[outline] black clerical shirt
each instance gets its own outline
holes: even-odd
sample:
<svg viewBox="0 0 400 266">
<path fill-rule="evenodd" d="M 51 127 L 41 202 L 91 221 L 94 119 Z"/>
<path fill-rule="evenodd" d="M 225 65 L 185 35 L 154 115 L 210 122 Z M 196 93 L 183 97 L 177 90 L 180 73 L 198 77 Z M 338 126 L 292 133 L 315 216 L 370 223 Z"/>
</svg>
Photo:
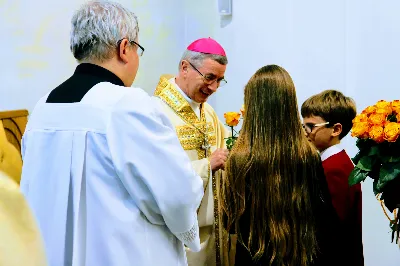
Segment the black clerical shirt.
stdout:
<svg viewBox="0 0 400 266">
<path fill-rule="evenodd" d="M 92 64 L 87 63 L 83 63 L 78 65 L 73 75 L 68 79 L 56 88 L 52 90 L 48 97 L 46 101 L 48 103 L 69 103 L 80 102 L 87 92 L 93 87 L 97 84 L 103 82 L 109 82 L 115 85 L 125 86 L 120 78 L 110 71 L 102 67 Z"/>
</svg>

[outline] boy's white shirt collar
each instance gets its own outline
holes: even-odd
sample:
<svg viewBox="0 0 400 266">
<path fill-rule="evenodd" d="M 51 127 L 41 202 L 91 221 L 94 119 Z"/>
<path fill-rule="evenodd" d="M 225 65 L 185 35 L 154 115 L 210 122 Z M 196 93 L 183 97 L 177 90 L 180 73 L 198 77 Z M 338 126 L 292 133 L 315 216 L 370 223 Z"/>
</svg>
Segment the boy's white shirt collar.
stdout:
<svg viewBox="0 0 400 266">
<path fill-rule="evenodd" d="M 332 156 L 337 154 L 343 150 L 344 149 L 340 147 L 340 144 L 336 144 L 326 149 L 320 153 L 321 159 L 323 161 L 327 159 Z"/>
</svg>

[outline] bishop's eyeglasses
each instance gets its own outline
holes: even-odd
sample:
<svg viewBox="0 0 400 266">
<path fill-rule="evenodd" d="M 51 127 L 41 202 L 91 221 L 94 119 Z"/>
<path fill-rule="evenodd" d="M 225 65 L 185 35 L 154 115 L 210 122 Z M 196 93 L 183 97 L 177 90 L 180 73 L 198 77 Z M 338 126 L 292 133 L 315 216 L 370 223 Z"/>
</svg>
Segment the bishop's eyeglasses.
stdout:
<svg viewBox="0 0 400 266">
<path fill-rule="evenodd" d="M 212 74 L 205 74 L 205 75 L 200 72 L 192 63 L 188 61 L 188 62 L 194 70 L 196 70 L 203 78 L 205 84 L 210 85 L 215 84 L 213 83 L 217 82 L 217 87 L 221 87 L 227 84 L 227 82 L 223 77 L 221 78 L 217 78 Z"/>
</svg>

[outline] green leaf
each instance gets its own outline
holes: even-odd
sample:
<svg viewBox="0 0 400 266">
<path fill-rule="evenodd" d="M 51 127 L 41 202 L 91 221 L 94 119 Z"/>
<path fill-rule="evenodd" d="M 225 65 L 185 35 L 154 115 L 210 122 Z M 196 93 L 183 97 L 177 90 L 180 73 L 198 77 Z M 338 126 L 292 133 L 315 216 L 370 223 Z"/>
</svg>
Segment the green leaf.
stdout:
<svg viewBox="0 0 400 266">
<path fill-rule="evenodd" d="M 363 154 L 360 152 L 359 152 L 355 155 L 356 156 L 351 159 L 355 165 L 357 165 L 360 159 L 361 157 L 362 159 Z"/>
<path fill-rule="evenodd" d="M 392 114 L 388 115 L 388 116 L 387 120 L 391 122 L 397 122 L 396 114 Z"/>
<path fill-rule="evenodd" d="M 372 170 L 374 162 L 375 161 L 374 158 L 368 156 L 364 156 L 363 158 L 362 156 L 357 164 L 357 167 L 360 169 L 368 172 Z"/>
<path fill-rule="evenodd" d="M 376 186 L 377 191 L 382 192 L 383 189 L 387 183 L 388 182 L 400 176 L 400 163 L 398 162 L 396 163 L 389 163 L 383 164 L 380 170 L 379 177 L 379 179 Z"/>
<path fill-rule="evenodd" d="M 380 153 L 380 146 L 373 143 L 369 142 L 366 140 L 359 139 L 357 142 L 359 150 L 359 151 L 352 159 L 353 163 L 356 165 L 357 165 L 361 158 L 366 157 L 364 156 L 369 156 L 373 158 L 378 157 Z"/>
<path fill-rule="evenodd" d="M 393 163 L 400 162 L 400 156 L 382 156 L 380 157 L 382 161 L 384 164 L 387 163 Z"/>
<path fill-rule="evenodd" d="M 357 147 L 361 150 L 362 147 L 364 146 L 365 140 L 361 139 L 357 139 L 356 144 Z"/>
<path fill-rule="evenodd" d="M 360 150 L 361 151 L 367 149 L 368 149 L 372 146 L 375 146 L 376 144 L 377 143 L 370 139 L 359 139 L 356 141 L 356 145 Z"/>
<path fill-rule="evenodd" d="M 348 180 L 349 185 L 352 186 L 361 182 L 365 180 L 367 176 L 367 172 L 364 171 L 356 166 L 351 173 Z"/>
<path fill-rule="evenodd" d="M 379 154 L 379 147 L 377 146 L 372 146 L 369 151 L 368 154 L 368 156 L 374 156 Z"/>
</svg>

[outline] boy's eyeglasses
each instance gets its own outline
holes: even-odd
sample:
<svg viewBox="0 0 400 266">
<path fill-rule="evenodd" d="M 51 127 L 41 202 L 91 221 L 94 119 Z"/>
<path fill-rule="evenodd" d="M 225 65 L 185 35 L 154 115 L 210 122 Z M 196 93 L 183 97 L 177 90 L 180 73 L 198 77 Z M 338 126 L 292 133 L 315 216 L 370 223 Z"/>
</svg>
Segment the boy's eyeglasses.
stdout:
<svg viewBox="0 0 400 266">
<path fill-rule="evenodd" d="M 329 122 L 325 122 L 323 123 L 316 123 L 318 124 L 307 123 L 302 125 L 304 130 L 305 130 L 307 134 L 308 134 L 312 133 L 313 129 L 319 127 L 325 126 L 329 124 Z"/>
</svg>

